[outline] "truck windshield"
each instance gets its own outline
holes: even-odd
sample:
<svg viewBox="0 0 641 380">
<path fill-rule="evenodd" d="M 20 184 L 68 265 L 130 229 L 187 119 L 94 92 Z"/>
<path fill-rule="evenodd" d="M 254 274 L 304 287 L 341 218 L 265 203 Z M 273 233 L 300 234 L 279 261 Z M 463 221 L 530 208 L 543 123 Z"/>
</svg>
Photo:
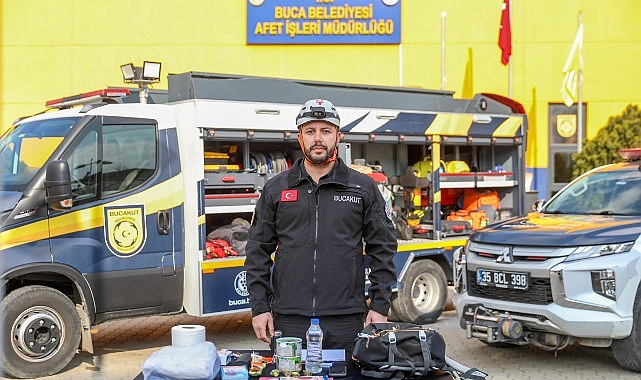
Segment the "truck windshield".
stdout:
<svg viewBox="0 0 641 380">
<path fill-rule="evenodd" d="M 74 125 L 81 118 L 75 117 L 42 120 L 22 123 L 6 131 L 0 139 L 0 189 L 7 190 L 22 191 L 32 179 L 42 166 L 46 163 L 50 156 Z"/>
<path fill-rule="evenodd" d="M 543 210 L 544 213 L 571 214 L 621 215 L 641 216 L 641 172 L 637 170 L 609 170 L 607 171 L 595 172 L 583 178 L 566 188 L 548 203 Z"/>
</svg>

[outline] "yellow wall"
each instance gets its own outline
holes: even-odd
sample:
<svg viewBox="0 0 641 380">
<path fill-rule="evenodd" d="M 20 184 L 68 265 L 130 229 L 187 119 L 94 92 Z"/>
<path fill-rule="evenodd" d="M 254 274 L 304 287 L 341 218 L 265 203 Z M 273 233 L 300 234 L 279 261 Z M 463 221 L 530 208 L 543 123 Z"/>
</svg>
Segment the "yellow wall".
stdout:
<svg viewBox="0 0 641 380">
<path fill-rule="evenodd" d="M 145 59 L 163 62 L 162 75 L 187 71 L 202 71 L 382 85 L 400 85 L 399 46 L 352 45 L 272 46 L 249 46 L 245 44 L 246 4 L 245 0 L 121 0 L 99 1 L 73 0 L 0 0 L 0 129 L 5 129 L 17 117 L 42 111 L 46 100 L 123 83 L 119 65 L 130 62 L 140 66 Z M 610 116 L 620 113 L 627 104 L 641 102 L 641 25 L 638 21 L 641 5 L 638 0 L 512 0 L 513 78 L 513 97 L 523 103 L 531 118 L 528 166 L 547 167 L 547 128 L 548 102 L 560 102 L 561 71 L 577 29 L 577 13 L 582 10 L 584 26 L 584 100 L 587 104 L 587 137 L 593 137 Z M 462 95 L 467 66 L 473 78 L 472 91 L 508 94 L 508 69 L 500 63 L 500 51 L 497 45 L 501 0 L 402 0 L 402 85 L 439 89 L 441 85 L 441 13 L 446 12 L 446 89 Z M 164 79 L 156 88 L 167 88 Z"/>
</svg>

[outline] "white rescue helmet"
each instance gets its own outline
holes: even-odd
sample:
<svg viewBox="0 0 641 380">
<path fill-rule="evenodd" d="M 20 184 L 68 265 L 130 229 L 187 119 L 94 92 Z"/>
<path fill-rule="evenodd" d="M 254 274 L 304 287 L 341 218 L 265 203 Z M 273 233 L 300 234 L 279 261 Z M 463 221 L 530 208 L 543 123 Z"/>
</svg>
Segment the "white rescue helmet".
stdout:
<svg viewBox="0 0 641 380">
<path fill-rule="evenodd" d="M 298 129 L 304 124 L 313 121 L 326 121 L 334 125 L 338 128 L 340 128 L 340 118 L 334 106 L 330 101 L 322 99 L 312 99 L 305 102 L 296 118 L 296 125 Z"/>
</svg>

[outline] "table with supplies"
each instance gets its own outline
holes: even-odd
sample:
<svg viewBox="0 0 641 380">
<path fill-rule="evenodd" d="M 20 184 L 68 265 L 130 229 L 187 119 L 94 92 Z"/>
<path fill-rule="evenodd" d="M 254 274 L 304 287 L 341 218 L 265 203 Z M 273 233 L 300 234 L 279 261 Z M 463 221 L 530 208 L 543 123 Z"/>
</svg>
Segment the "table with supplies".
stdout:
<svg viewBox="0 0 641 380">
<path fill-rule="evenodd" d="M 199 325 L 180 325 L 172 327 L 172 344 L 153 353 L 143 363 L 142 370 L 133 380 L 170 380 L 174 379 L 213 380 L 359 380 L 389 378 L 399 379 L 403 378 L 443 380 L 458 379 L 485 380 L 487 374 L 474 368 L 469 368 L 446 356 L 444 338 L 435 330 L 411 324 L 385 322 L 368 324 L 355 340 L 353 352 L 347 352 L 343 349 L 323 349 L 321 371 L 311 372 L 305 369 L 306 354 L 300 338 L 278 336 L 274 338 L 272 350 L 234 350 L 216 347 L 213 342 L 206 341 L 204 327 Z"/>
<path fill-rule="evenodd" d="M 350 358 L 343 355 L 344 361 L 329 361 L 325 359 L 327 350 L 324 350 L 324 360 L 322 373 L 318 374 L 306 375 L 303 370 L 296 374 L 291 374 L 279 373 L 276 377 L 272 371 L 276 369 L 276 362 L 273 360 L 272 351 L 266 350 L 232 350 L 228 364 L 221 365 L 221 369 L 214 378 L 216 380 L 239 380 L 243 378 L 253 380 L 291 380 L 295 378 L 302 380 L 367 380 L 376 378 L 364 376 L 361 372 L 361 368 L 356 365 Z M 249 370 L 252 365 L 251 360 L 252 354 L 267 358 L 264 367 L 259 375 L 249 375 Z M 223 378 L 224 367 L 240 367 L 242 366 L 246 368 L 248 377 L 246 378 L 241 374 L 234 377 Z M 436 380 L 446 380 L 455 379 L 449 372 L 438 370 L 434 370 L 423 379 Z M 338 368 L 344 366 L 345 370 L 344 375 L 332 373 L 330 376 L 330 368 Z M 132 380 L 145 380 L 142 371 Z M 339 350 L 330 350 L 330 359 Z M 236 373 L 239 371 L 232 371 Z"/>
</svg>

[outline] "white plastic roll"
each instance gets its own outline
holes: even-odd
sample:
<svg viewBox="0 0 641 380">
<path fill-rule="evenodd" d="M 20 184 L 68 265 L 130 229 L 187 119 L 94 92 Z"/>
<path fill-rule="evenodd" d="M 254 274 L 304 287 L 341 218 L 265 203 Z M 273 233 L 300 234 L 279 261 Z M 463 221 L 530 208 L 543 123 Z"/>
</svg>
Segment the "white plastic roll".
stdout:
<svg viewBox="0 0 641 380">
<path fill-rule="evenodd" d="M 185 346 L 198 343 L 205 341 L 205 327 L 201 325 L 177 325 L 172 327 L 171 331 L 172 335 L 172 346 Z"/>
</svg>

